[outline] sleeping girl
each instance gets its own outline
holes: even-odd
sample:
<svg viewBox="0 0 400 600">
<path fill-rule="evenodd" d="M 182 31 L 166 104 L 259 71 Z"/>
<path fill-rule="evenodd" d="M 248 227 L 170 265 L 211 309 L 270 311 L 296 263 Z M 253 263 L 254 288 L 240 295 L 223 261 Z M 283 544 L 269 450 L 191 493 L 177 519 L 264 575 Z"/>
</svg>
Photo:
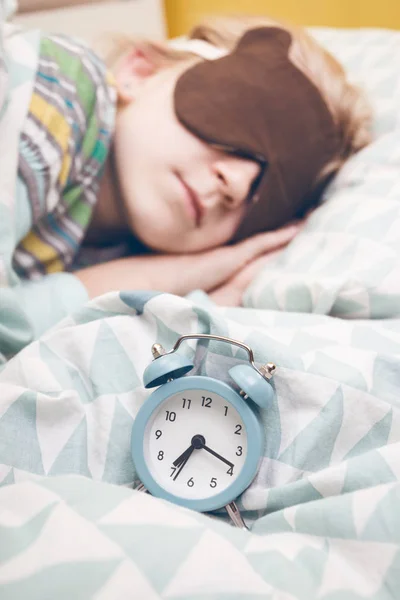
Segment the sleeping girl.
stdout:
<svg viewBox="0 0 400 600">
<path fill-rule="evenodd" d="M 6 360 L 64 316 L 94 297 L 112 290 L 152 289 L 183 295 L 200 288 L 221 304 L 240 304 L 242 292 L 272 253 L 284 247 L 300 229 L 302 217 L 316 204 L 325 185 L 350 155 L 368 143 L 370 113 L 361 93 L 346 80 L 342 67 L 303 30 L 263 18 L 220 18 L 196 27 L 185 39 L 163 44 L 146 41 L 118 40 L 105 58 L 72 38 L 46 34 L 41 38 L 38 63 L 30 101 L 20 128 L 15 193 L 12 210 L 4 212 L 0 226 L 0 353 Z"/>
</svg>

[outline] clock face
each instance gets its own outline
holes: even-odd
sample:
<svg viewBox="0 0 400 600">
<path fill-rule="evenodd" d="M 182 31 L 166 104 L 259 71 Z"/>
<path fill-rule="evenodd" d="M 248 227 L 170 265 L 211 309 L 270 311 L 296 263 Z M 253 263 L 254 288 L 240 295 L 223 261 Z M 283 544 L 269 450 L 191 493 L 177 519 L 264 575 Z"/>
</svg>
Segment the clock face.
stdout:
<svg viewBox="0 0 400 600">
<path fill-rule="evenodd" d="M 247 454 L 247 432 L 243 421 L 239 413 L 226 398 L 216 393 L 200 389 L 188 389 L 172 395 L 165 399 L 152 414 L 145 428 L 143 452 L 146 464 L 154 480 L 165 490 L 175 496 L 188 499 L 206 499 L 221 493 L 234 483 L 243 468 Z"/>
</svg>

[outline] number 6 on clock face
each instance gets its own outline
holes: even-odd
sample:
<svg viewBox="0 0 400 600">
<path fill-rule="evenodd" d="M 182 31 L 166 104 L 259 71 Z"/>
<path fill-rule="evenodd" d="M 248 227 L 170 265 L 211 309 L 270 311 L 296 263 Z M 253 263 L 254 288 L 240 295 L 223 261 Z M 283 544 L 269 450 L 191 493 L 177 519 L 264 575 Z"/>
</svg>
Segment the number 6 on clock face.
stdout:
<svg viewBox="0 0 400 600">
<path fill-rule="evenodd" d="M 134 464 L 144 486 L 154 495 L 199 511 L 210 511 L 226 506 L 246 489 L 255 476 L 263 449 L 263 429 L 255 405 L 244 400 L 229 386 L 221 381 L 201 376 L 186 376 L 179 379 L 166 383 L 153 392 L 138 413 L 133 427 L 131 447 Z"/>
</svg>

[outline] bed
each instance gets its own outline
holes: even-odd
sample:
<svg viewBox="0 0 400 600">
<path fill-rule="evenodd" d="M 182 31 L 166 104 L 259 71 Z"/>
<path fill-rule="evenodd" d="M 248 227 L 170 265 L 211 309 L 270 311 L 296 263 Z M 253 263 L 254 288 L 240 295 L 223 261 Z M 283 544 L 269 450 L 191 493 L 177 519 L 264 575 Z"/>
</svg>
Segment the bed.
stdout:
<svg viewBox="0 0 400 600">
<path fill-rule="evenodd" d="M 186 600 L 215 599 L 344 600 L 397 598 L 400 587 L 400 529 L 398 511 L 400 496 L 400 140 L 399 135 L 400 33 L 380 30 L 346 31 L 319 28 L 312 32 L 342 60 L 354 80 L 367 88 L 375 110 L 374 143 L 351 159 L 325 192 L 322 204 L 315 212 L 302 233 L 249 285 L 242 308 L 217 307 L 200 290 L 185 298 L 151 292 L 112 293 L 93 300 L 3 365 L 0 371 L 0 596 L 2 600 L 66 598 L 125 599 L 182 598 Z M 238 501 L 250 532 L 231 527 L 223 511 L 203 516 L 133 489 L 139 482 L 130 453 L 130 436 L 136 413 L 149 394 L 141 381 L 155 341 L 168 348 L 184 333 L 210 333 L 242 340 L 253 348 L 257 365 L 270 361 L 279 367 L 274 378 L 275 400 L 262 414 L 267 439 L 256 479 Z M 208 346 L 192 344 L 187 351 L 195 364 L 195 372 L 228 381 L 228 368 L 243 361 L 243 355 L 212 342 Z"/>
</svg>

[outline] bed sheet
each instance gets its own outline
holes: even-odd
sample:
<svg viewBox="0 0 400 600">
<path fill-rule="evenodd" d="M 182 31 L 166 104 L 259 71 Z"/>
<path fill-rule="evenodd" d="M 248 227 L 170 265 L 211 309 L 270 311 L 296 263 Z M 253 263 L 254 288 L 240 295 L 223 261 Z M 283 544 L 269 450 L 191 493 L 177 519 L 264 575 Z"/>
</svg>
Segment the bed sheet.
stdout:
<svg viewBox="0 0 400 600">
<path fill-rule="evenodd" d="M 400 435 L 399 385 L 400 381 L 400 319 L 345 321 L 321 315 L 238 308 L 218 308 L 200 294 L 186 299 L 166 294 L 129 292 L 99 297 L 22 351 L 0 371 L 0 596 L 3 600 L 25 598 L 121 598 L 250 599 L 254 598 L 354 600 L 359 598 L 394 599 L 400 587 L 399 563 Z M 238 502 L 252 532 L 239 531 L 228 524 L 222 511 L 211 517 L 194 513 L 131 489 L 138 480 L 130 454 L 130 436 L 135 415 L 150 392 L 142 386 L 142 373 L 151 359 L 151 345 L 156 341 L 169 349 L 181 334 L 194 332 L 224 335 L 242 340 L 253 348 L 257 364 L 273 361 L 279 366 L 274 381 L 276 400 L 262 413 L 267 440 L 257 477 Z M 186 352 L 195 359 L 195 372 L 228 381 L 228 368 L 244 359 L 243 351 L 218 343 L 188 345 Z"/>
</svg>

